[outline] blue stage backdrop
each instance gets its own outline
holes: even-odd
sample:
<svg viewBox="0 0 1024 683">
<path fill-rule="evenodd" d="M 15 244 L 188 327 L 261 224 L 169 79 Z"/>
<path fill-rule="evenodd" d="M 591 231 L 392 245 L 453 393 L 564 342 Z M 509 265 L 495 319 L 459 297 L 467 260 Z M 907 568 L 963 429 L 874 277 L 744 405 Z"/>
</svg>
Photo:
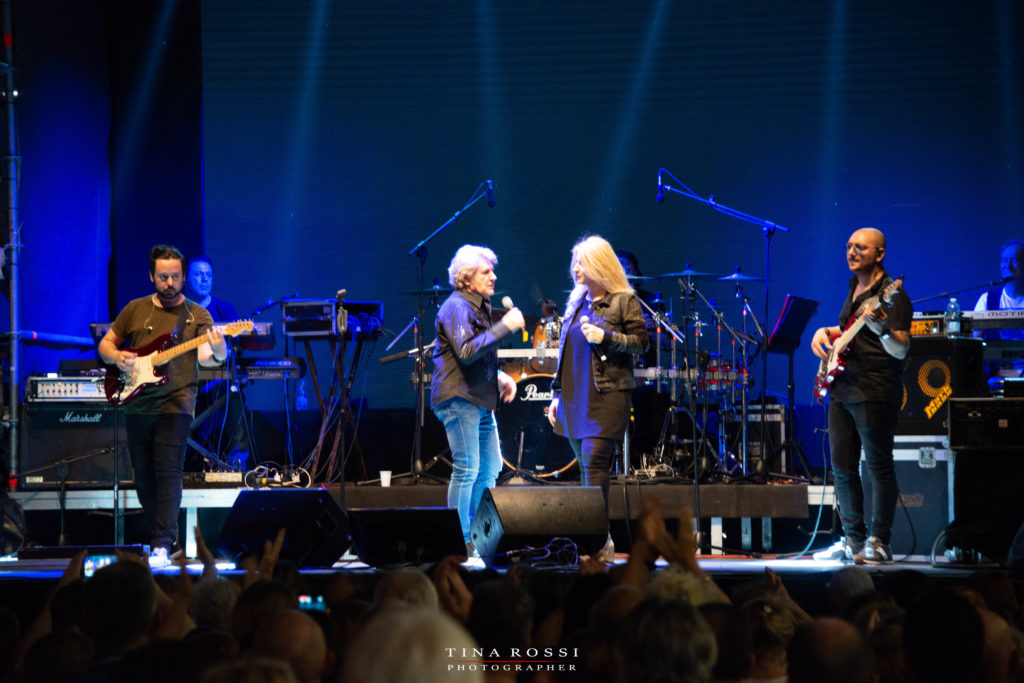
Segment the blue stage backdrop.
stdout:
<svg viewBox="0 0 1024 683">
<path fill-rule="evenodd" d="M 411 364 L 377 365 L 375 359 L 416 312 L 414 245 L 459 210 L 482 179 L 493 179 L 497 206 L 475 205 L 429 245 L 425 276 L 445 283 L 450 255 L 464 242 L 487 244 L 500 255 L 498 288 L 531 314 L 540 298 L 565 299 L 569 248 L 583 232 L 603 233 L 617 247 L 635 252 L 646 275 L 693 268 L 722 276 L 735 270 L 771 280 L 745 287 L 762 323 L 773 324 L 786 293 L 822 301 L 814 326 L 833 323 L 846 288 L 845 240 L 855 227 L 877 226 L 889 235 L 888 266 L 903 274 L 912 299 L 997 278 L 998 246 L 1023 232 L 1021 119 L 1022 11 L 1016 2 L 667 2 L 505 2 L 252 0 L 243 4 L 219 0 L 201 6 L 201 67 L 166 58 L 158 66 L 202 77 L 201 135 L 181 147 L 174 164 L 144 145 L 119 151 L 146 154 L 137 176 L 150 185 L 165 183 L 185 207 L 202 201 L 202 216 L 167 224 L 165 203 L 151 204 L 153 230 L 141 224 L 132 250 L 123 250 L 111 239 L 129 227 L 107 214 L 111 169 L 104 157 L 108 137 L 125 146 L 125 136 L 104 126 L 112 103 L 102 95 L 110 56 L 94 45 L 86 61 L 71 59 L 61 41 L 81 30 L 106 3 L 68 3 L 78 18 L 33 24 L 42 44 L 20 39 L 35 75 L 54 62 L 62 68 L 27 96 L 22 114 L 26 325 L 79 335 L 90 317 L 109 315 L 132 294 L 148 289 L 138 250 L 160 240 L 207 251 L 215 263 L 216 292 L 244 312 L 287 294 L 326 299 L 345 287 L 351 300 L 383 301 L 387 330 L 353 388 L 374 408 L 412 407 Z M 660 167 L 699 195 L 789 228 L 766 240 L 759 225 L 743 222 L 673 192 L 656 204 L 656 173 Z M 733 284 L 705 278 L 697 282 L 737 327 L 743 323 Z M 796 364 L 797 400 L 808 401 L 815 362 L 807 347 L 807 334 Z M 785 393 L 785 362 L 770 358 L 766 388 Z M 670 298 L 678 320 L 682 310 L 678 286 L 670 278 L 648 286 Z M 279 389 L 253 387 L 253 405 L 271 409 L 281 402 Z M 202 184 L 182 183 L 177 174 L 201 154 Z M 167 113 L 184 130 L 196 123 L 195 110 Z M 53 355 L 32 358 L 32 369 L 56 369 Z M 330 373 L 323 349 L 318 349 L 322 380 Z M 280 321 L 280 309 L 271 308 L 258 319 Z M 917 308 L 939 310 L 946 302 L 935 298 Z M 280 343 L 270 356 L 296 352 Z M 54 94 L 40 101 L 43 84 Z"/>
<path fill-rule="evenodd" d="M 460 208 L 481 179 L 494 179 L 497 207 L 477 204 L 429 245 L 426 279 L 441 279 L 454 249 L 466 242 L 487 244 L 499 253 L 498 287 L 533 314 L 539 297 L 564 300 L 570 247 L 580 233 L 597 232 L 636 254 L 646 275 L 676 271 L 691 263 L 699 271 L 765 276 L 769 253 L 760 226 L 736 220 L 677 193 L 656 204 L 656 171 L 664 166 L 697 194 L 790 228 L 772 238 L 767 310 L 772 325 L 786 293 L 823 301 L 813 325 L 834 324 L 848 276 L 842 247 L 853 228 L 876 225 L 889 235 L 889 265 L 916 298 L 998 277 L 998 245 L 1021 232 L 1021 13 L 1013 2 L 976 3 L 636 2 L 384 2 L 369 3 L 255 1 L 242 12 L 231 2 L 203 3 L 206 245 L 217 261 L 217 289 L 243 309 L 289 293 L 329 298 L 343 286 L 354 299 L 383 301 L 389 331 L 380 348 L 415 314 L 415 260 L 408 251 Z M 368 367 L 365 392 L 372 407 L 413 405 L 408 363 Z M 732 284 L 700 279 L 699 286 L 741 327 L 740 307 Z M 808 401 L 815 362 L 807 347 L 807 336 L 796 363 L 797 400 Z M 770 359 L 767 389 L 785 393 L 785 362 Z M 745 289 L 759 315 L 766 309 L 764 283 L 749 282 Z M 669 279 L 649 286 L 671 298 L 680 315 L 679 286 Z M 933 300 L 918 308 L 942 309 L 945 300 Z"/>
</svg>

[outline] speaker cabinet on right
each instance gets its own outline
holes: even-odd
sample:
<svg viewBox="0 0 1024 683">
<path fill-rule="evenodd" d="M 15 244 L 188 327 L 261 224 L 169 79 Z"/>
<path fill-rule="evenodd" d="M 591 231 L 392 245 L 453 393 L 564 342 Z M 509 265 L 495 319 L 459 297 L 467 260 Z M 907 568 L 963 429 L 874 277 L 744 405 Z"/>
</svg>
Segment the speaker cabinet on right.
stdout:
<svg viewBox="0 0 1024 683">
<path fill-rule="evenodd" d="M 949 338 L 938 336 L 913 336 L 902 379 L 903 393 L 896 434 L 905 435 L 942 435 L 947 433 L 946 418 L 946 404 L 950 397 L 981 397 L 989 394 L 983 359 L 983 340 L 974 338 Z"/>
<path fill-rule="evenodd" d="M 328 491 L 321 489 L 270 489 L 266 490 L 244 490 L 239 493 L 224 523 L 220 534 L 219 547 L 224 555 L 235 561 L 247 555 L 261 555 L 265 541 L 274 539 L 279 529 L 284 527 L 286 535 L 279 557 L 294 561 L 300 567 L 331 567 L 351 545 L 349 524 L 346 514 Z"/>
<path fill-rule="evenodd" d="M 599 487 L 553 486 L 515 487 L 491 487 L 484 494 L 471 525 L 471 541 L 485 563 L 492 567 L 500 567 L 519 562 L 527 563 L 534 561 L 565 562 L 567 558 L 561 558 L 549 553 L 554 538 L 565 538 L 575 544 L 579 555 L 592 554 L 603 547 L 608 537 L 608 524 L 604 501 Z"/>
</svg>

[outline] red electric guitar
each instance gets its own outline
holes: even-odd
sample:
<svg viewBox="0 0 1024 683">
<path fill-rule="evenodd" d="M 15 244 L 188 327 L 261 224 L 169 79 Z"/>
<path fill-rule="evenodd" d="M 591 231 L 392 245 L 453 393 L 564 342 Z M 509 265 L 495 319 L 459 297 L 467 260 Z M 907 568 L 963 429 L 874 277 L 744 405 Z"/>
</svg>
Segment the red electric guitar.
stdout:
<svg viewBox="0 0 1024 683">
<path fill-rule="evenodd" d="M 141 349 L 127 349 L 138 353 L 129 371 L 121 371 L 112 366 L 107 368 L 104 381 L 104 387 L 107 400 L 112 404 L 120 406 L 125 405 L 134 400 L 149 387 L 161 385 L 167 382 L 167 377 L 159 373 L 158 368 L 178 356 L 195 349 L 207 340 L 205 335 L 196 337 L 186 342 L 167 348 L 163 348 L 173 337 L 169 334 L 165 334 Z M 242 320 L 214 327 L 224 336 L 236 336 L 244 332 L 252 330 L 254 326 L 252 320 Z"/>
<path fill-rule="evenodd" d="M 877 297 L 872 297 L 864 301 L 860 309 L 861 313 L 856 318 L 851 318 L 843 332 L 833 342 L 827 357 L 821 360 L 814 384 L 814 395 L 819 403 L 827 396 L 836 378 L 845 370 L 846 364 L 845 359 L 848 354 L 850 345 L 854 338 L 863 327 L 867 316 L 881 309 L 892 305 L 892 297 L 902 284 L 903 275 L 886 286 Z"/>
</svg>

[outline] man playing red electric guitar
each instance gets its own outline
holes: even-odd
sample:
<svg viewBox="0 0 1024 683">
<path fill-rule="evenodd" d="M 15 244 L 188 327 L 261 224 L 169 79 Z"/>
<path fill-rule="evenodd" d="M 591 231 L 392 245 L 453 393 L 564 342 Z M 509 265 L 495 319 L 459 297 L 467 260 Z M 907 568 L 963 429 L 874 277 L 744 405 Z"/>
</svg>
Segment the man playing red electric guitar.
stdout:
<svg viewBox="0 0 1024 683">
<path fill-rule="evenodd" d="M 151 384 L 124 404 L 129 451 L 135 477 L 137 494 L 150 530 L 151 562 L 164 565 L 177 538 L 177 524 L 182 494 L 183 465 L 187 440 L 192 422 L 198 383 L 198 364 L 214 368 L 226 360 L 228 352 L 223 336 L 213 326 L 213 320 L 206 310 L 182 294 L 184 258 L 180 251 L 172 246 L 156 245 L 150 252 L 149 273 L 156 290 L 155 294 L 131 300 L 119 314 L 99 344 L 98 351 L 103 360 L 123 373 L 131 373 L 133 366 L 143 361 L 151 345 L 156 344 L 152 351 L 160 351 L 162 337 L 170 334 L 169 343 L 185 342 L 205 336 L 195 351 L 181 354 L 158 367 L 157 371 L 168 380 L 163 384 Z M 121 348 L 127 341 L 132 350 Z"/>
<path fill-rule="evenodd" d="M 890 303 L 864 315 L 864 325 L 845 352 L 845 369 L 834 379 L 829 407 L 829 435 L 836 496 L 846 538 L 827 550 L 815 554 L 815 559 L 876 563 L 892 561 L 890 540 L 898 493 L 893 460 L 894 436 L 901 397 L 901 375 L 910 344 L 909 330 L 913 311 L 909 298 L 901 286 L 892 293 Z M 891 281 L 883 266 L 886 242 L 882 232 L 873 228 L 862 228 L 851 235 L 846 246 L 848 267 L 852 273 L 848 295 L 839 316 L 840 326 L 818 328 L 812 339 L 812 352 L 821 359 L 827 359 L 834 340 L 840 336 L 848 322 L 865 313 L 861 308 L 867 300 L 878 296 Z M 863 488 L 859 468 L 862 446 L 873 485 L 871 517 L 865 520 Z"/>
</svg>

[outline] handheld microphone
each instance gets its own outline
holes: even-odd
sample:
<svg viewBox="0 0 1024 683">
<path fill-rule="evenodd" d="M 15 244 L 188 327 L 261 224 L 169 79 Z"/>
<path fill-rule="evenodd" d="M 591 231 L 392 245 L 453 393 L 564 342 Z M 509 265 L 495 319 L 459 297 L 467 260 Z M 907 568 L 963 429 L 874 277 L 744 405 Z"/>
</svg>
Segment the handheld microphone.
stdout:
<svg viewBox="0 0 1024 683">
<path fill-rule="evenodd" d="M 664 193 L 663 191 L 664 187 L 662 183 L 662 176 L 659 171 L 658 178 L 658 191 L 656 197 L 656 201 L 661 204 L 664 200 Z"/>
<path fill-rule="evenodd" d="M 591 342 L 587 342 L 597 354 L 602 362 L 607 362 L 607 357 L 600 345 L 595 344 Z M 589 323 L 589 316 L 585 315 L 580 317 L 580 321 L 581 325 L 584 324 Z"/>
<path fill-rule="evenodd" d="M 514 306 L 512 299 L 507 295 L 502 297 L 501 302 L 504 309 L 508 310 L 512 310 Z M 523 342 L 529 342 L 529 333 L 525 326 L 524 326 L 522 330 L 522 336 Z"/>
<path fill-rule="evenodd" d="M 487 187 L 486 192 L 488 199 L 487 203 L 490 208 L 494 208 L 496 204 L 494 197 L 493 186 L 493 181 L 489 179 L 486 181 Z"/>
</svg>

